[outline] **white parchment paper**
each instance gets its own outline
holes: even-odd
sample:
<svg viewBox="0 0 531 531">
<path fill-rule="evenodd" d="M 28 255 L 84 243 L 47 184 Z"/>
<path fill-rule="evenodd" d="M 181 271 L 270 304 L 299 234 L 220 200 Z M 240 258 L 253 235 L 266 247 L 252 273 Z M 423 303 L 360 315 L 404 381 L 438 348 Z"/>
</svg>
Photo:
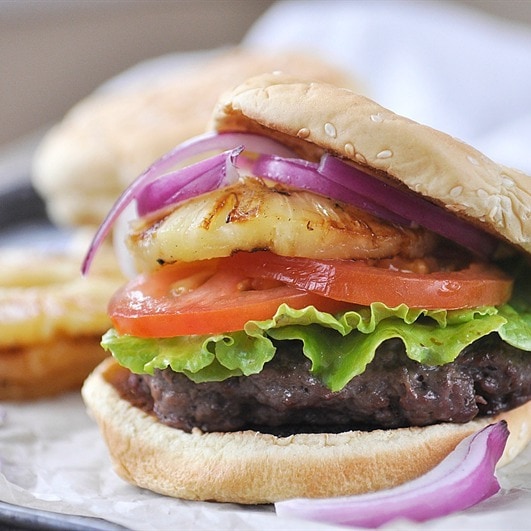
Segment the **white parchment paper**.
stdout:
<svg viewBox="0 0 531 531">
<path fill-rule="evenodd" d="M 528 28 L 491 19 L 441 2 L 359 1 L 301 1 L 277 3 L 252 29 L 243 44 L 253 47 L 314 49 L 349 70 L 364 83 L 373 99 L 395 111 L 459 137 L 483 151 L 493 159 L 531 173 L 531 34 Z M 256 530 L 283 529 L 312 531 L 340 529 L 333 526 L 277 518 L 272 507 L 251 507 L 175 500 L 130 486 L 115 475 L 96 426 L 88 416 L 78 393 L 31 403 L 0 403 L 0 501 L 35 509 L 102 518 L 134 530 Z M 385 529 L 468 530 L 531 529 L 531 446 L 519 458 L 498 473 L 503 490 L 487 501 L 462 513 L 420 524 L 397 522 L 387 525 Z"/>
</svg>

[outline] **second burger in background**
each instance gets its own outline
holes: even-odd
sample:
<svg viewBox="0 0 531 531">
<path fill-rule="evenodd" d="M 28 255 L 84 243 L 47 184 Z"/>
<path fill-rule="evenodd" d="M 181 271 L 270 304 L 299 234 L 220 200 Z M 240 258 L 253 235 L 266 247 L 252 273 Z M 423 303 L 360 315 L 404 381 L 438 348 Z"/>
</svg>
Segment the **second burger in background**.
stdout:
<svg viewBox="0 0 531 531">
<path fill-rule="evenodd" d="M 49 216 L 57 225 L 70 227 L 84 225 L 98 226 L 118 196 L 144 168 L 175 145 L 206 130 L 212 109 L 220 94 L 251 76 L 265 71 L 282 70 L 292 74 L 359 89 L 360 83 L 326 60 L 304 52 L 262 52 L 236 47 L 170 55 L 142 63 L 110 80 L 72 108 L 59 123 L 49 130 L 40 143 L 34 157 L 32 176 L 32 183 L 45 200 Z"/>
</svg>

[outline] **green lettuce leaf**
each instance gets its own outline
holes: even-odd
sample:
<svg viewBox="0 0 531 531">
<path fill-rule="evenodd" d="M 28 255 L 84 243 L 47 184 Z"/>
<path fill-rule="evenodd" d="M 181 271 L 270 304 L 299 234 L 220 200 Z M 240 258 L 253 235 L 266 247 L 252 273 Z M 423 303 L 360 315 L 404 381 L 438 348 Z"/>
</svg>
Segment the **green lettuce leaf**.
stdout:
<svg viewBox="0 0 531 531">
<path fill-rule="evenodd" d="M 113 354 L 121 364 L 136 373 L 152 374 L 154 370 L 170 367 L 173 371 L 185 373 L 193 382 L 220 381 L 232 376 L 257 374 L 275 354 L 277 341 L 300 341 L 305 355 L 311 360 L 312 372 L 334 391 L 340 390 L 355 376 L 361 374 L 374 357 L 377 347 L 390 337 L 401 339 L 410 358 L 424 364 L 439 365 L 452 362 L 467 345 L 495 331 L 507 342 L 520 349 L 531 351 L 531 313 L 529 307 L 517 309 L 507 304 L 499 308 L 487 307 L 470 310 L 413 310 L 404 305 L 391 309 L 378 302 L 368 306 L 334 316 L 311 307 L 301 310 L 295 310 L 286 305 L 281 305 L 273 317 L 265 321 L 248 321 L 244 331 L 226 334 L 169 338 L 141 338 L 119 334 L 111 328 L 103 337 L 102 346 Z"/>
<path fill-rule="evenodd" d="M 101 344 L 107 350 L 111 351 L 120 364 L 139 374 L 153 374 L 154 370 L 170 367 L 174 372 L 181 372 L 197 383 L 208 381 L 220 381 L 232 376 L 247 375 L 258 373 L 262 370 L 264 364 L 272 359 L 276 350 L 270 339 L 264 336 L 252 337 L 242 331 L 228 334 L 204 336 L 187 336 L 167 338 L 144 338 L 118 334 L 115 329 L 111 329 L 103 335 Z"/>
</svg>

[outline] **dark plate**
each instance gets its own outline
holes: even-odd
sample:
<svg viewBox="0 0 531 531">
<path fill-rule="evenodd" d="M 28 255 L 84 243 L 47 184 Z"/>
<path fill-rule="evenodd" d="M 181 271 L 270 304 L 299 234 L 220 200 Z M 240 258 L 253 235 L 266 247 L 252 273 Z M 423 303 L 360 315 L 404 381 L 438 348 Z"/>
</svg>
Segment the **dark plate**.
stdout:
<svg viewBox="0 0 531 531">
<path fill-rule="evenodd" d="M 43 249 L 52 250 L 64 248 L 68 241 L 68 230 L 56 228 L 48 218 L 44 202 L 34 189 L 28 183 L 5 190 L 0 193 L 0 247 L 13 246 L 29 246 L 33 249 Z"/>
<path fill-rule="evenodd" d="M 1 230 L 5 230 L 14 224 L 31 221 L 49 223 L 46 212 L 44 203 L 32 187 L 28 184 L 24 184 L 8 189 L 0 194 L 0 226 Z"/>
<path fill-rule="evenodd" d="M 42 510 L 30 509 L 6 503 L 0 501 L 0 529 L 14 531 L 30 530 L 41 531 L 48 530 L 52 531 L 61 530 L 92 531 L 107 531 L 124 530 L 128 528 L 99 519 L 81 516 L 60 514 Z"/>
</svg>

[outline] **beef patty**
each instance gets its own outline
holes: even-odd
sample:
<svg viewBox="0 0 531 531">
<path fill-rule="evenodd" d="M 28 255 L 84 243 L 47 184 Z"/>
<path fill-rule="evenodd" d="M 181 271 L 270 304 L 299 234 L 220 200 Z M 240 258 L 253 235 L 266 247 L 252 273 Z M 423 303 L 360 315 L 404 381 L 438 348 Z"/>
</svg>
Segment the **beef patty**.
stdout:
<svg viewBox="0 0 531 531">
<path fill-rule="evenodd" d="M 310 372 L 310 361 L 302 354 L 299 342 L 278 342 L 276 355 L 258 375 L 234 377 L 221 382 L 194 383 L 185 376 L 167 369 L 155 372 L 153 376 L 130 374 L 121 384 L 114 383 L 121 395 L 135 405 L 155 415 L 162 423 L 189 432 L 195 427 L 207 432 L 218 431 L 225 432 L 249 429 L 282 435 L 301 432 L 335 432 L 358 429 L 392 428 L 427 425 L 442 422 L 465 423 L 479 416 L 488 416 L 517 407 L 531 399 L 531 354 L 512 347 L 502 342 L 497 334 L 491 334 L 466 348 L 453 363 L 440 366 L 426 366 L 407 358 L 401 340 L 388 340 L 378 348 L 374 361 L 369 364 L 365 372 L 351 380 L 342 391 L 332 392 Z"/>
</svg>

